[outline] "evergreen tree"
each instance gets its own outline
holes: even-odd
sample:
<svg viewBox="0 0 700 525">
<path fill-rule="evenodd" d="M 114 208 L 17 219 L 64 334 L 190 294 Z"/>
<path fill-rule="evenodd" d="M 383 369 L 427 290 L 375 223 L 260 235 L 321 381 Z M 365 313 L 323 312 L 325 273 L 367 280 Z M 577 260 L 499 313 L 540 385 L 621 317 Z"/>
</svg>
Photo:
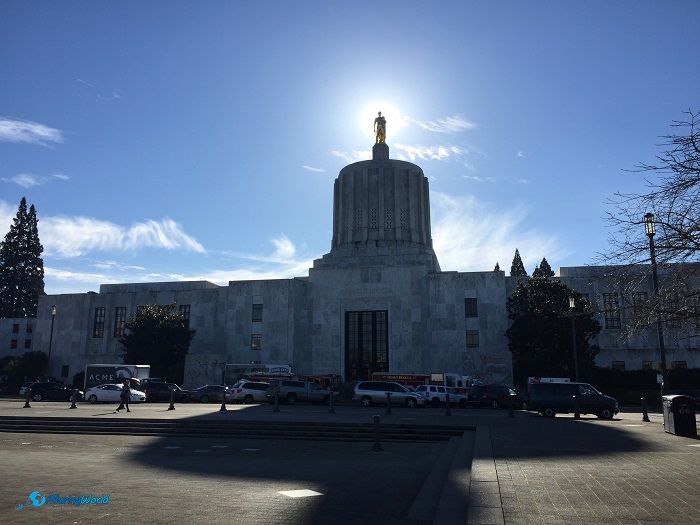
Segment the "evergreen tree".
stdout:
<svg viewBox="0 0 700 525">
<path fill-rule="evenodd" d="M 513 356 L 513 367 L 516 384 L 523 384 L 528 376 L 575 377 L 575 363 L 572 344 L 571 312 L 569 305 L 569 297 L 575 297 L 575 332 L 580 378 L 586 381 L 595 366 L 594 359 L 599 350 L 596 346 L 591 346 L 588 341 L 601 331 L 601 325 L 594 317 L 589 303 L 582 295 L 556 280 L 532 278 L 525 283 L 518 283 L 515 292 L 507 301 L 507 309 L 511 325 L 506 332 L 509 348 Z"/>
<path fill-rule="evenodd" d="M 4 240 L 0 245 L 0 318 L 36 317 L 37 312 L 38 300 L 40 296 L 44 294 L 44 269 L 41 255 L 43 248 L 40 242 L 38 232 L 38 222 L 35 209 L 33 204 L 27 212 L 26 198 L 22 197 L 17 214 Z"/>
<path fill-rule="evenodd" d="M 539 266 L 534 269 L 532 276 L 534 278 L 543 278 L 547 279 L 552 277 L 555 275 L 549 264 L 545 258 L 543 258 Z"/>
<path fill-rule="evenodd" d="M 496 272 L 500 271 L 500 266 L 498 262 L 497 262 L 495 266 L 493 271 Z"/>
<path fill-rule="evenodd" d="M 179 384 L 183 381 L 185 360 L 192 340 L 196 332 L 186 326 L 182 315 L 174 305 L 150 305 L 139 308 L 136 316 L 128 319 L 126 325 L 126 331 L 121 340 L 124 363 L 145 363 L 151 365 L 151 375 L 160 377 L 167 382 L 174 382 Z"/>
<path fill-rule="evenodd" d="M 527 276 L 527 273 L 524 267 L 521 257 L 517 248 L 516 248 L 514 257 L 512 263 L 510 272 L 510 276 Z"/>
</svg>

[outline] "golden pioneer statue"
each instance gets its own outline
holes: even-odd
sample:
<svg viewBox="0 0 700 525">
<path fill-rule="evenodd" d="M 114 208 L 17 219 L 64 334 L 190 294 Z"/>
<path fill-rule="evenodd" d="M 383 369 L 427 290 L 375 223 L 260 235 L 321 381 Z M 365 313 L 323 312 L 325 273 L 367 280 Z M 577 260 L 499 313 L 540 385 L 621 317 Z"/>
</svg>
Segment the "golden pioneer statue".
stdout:
<svg viewBox="0 0 700 525">
<path fill-rule="evenodd" d="M 374 130 L 376 138 L 376 144 L 385 143 L 386 133 L 386 119 L 381 116 L 381 112 L 378 112 L 378 116 L 374 122 Z"/>
</svg>

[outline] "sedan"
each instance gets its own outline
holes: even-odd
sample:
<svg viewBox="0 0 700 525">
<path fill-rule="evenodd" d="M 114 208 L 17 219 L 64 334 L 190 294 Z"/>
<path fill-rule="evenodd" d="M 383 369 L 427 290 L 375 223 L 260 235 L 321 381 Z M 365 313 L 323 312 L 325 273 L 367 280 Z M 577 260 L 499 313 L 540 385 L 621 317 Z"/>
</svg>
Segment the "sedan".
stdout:
<svg viewBox="0 0 700 525">
<path fill-rule="evenodd" d="M 30 385 L 31 397 L 33 401 L 51 400 L 66 401 L 72 401 L 73 389 L 59 382 L 37 382 Z M 78 391 L 78 399 L 82 399 L 82 392 Z"/>
<path fill-rule="evenodd" d="M 193 390 L 189 390 L 188 395 L 191 401 L 196 402 L 207 403 L 211 401 L 215 401 L 222 402 L 224 394 L 225 393 L 227 403 L 229 399 L 230 392 L 226 386 L 216 385 L 206 385 L 204 386 Z"/>
<path fill-rule="evenodd" d="M 121 401 L 120 397 L 123 386 L 122 384 L 103 384 L 88 389 L 85 393 L 85 399 L 91 403 L 94 404 L 101 402 L 108 402 L 117 403 Z M 142 391 L 131 389 L 131 395 L 130 402 L 144 402 L 146 398 L 146 394 Z"/>
</svg>

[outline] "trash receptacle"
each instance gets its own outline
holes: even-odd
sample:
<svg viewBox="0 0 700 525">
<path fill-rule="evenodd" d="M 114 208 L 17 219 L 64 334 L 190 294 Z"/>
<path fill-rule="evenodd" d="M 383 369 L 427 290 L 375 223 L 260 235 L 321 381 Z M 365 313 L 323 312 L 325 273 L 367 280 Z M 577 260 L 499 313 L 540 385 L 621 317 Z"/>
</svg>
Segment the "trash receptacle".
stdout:
<svg viewBox="0 0 700 525">
<path fill-rule="evenodd" d="M 683 395 L 668 395 L 662 396 L 663 410 L 663 416 L 664 428 L 666 432 L 680 436 L 697 438 L 695 407 L 695 402 L 692 397 Z"/>
</svg>

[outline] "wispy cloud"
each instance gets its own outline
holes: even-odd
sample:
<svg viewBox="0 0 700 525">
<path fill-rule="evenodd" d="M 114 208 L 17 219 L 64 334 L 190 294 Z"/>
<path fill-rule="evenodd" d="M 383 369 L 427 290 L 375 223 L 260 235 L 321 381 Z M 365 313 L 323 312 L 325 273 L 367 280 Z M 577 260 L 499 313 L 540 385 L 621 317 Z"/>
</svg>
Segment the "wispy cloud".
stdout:
<svg viewBox="0 0 700 525">
<path fill-rule="evenodd" d="M 444 146 L 440 145 L 436 146 L 417 146 L 398 143 L 391 145 L 413 162 L 415 159 L 427 160 L 446 160 L 460 156 L 467 153 L 467 150 L 454 146 Z"/>
<path fill-rule="evenodd" d="M 24 143 L 37 144 L 46 146 L 50 143 L 59 143 L 63 142 L 62 131 L 36 122 L 0 117 L 0 141 L 18 143 Z"/>
<path fill-rule="evenodd" d="M 369 160 L 373 157 L 371 151 L 367 150 L 355 150 L 351 153 L 336 150 L 332 150 L 331 154 L 342 159 L 348 163 L 352 163 L 364 160 Z"/>
<path fill-rule="evenodd" d="M 185 233 L 180 225 L 171 219 L 165 219 L 158 221 L 150 220 L 125 227 L 109 222 L 86 217 L 59 217 L 42 218 L 39 226 L 41 239 L 45 249 L 45 255 L 63 258 L 79 257 L 95 250 L 112 251 L 137 250 L 143 248 L 158 248 L 170 250 L 178 249 L 192 252 L 205 253 L 203 246 L 193 238 Z"/>
<path fill-rule="evenodd" d="M 46 184 L 52 181 L 52 179 L 68 180 L 70 177 L 61 173 L 56 173 L 49 176 L 38 175 L 27 173 L 21 173 L 9 178 L 4 178 L 0 179 L 6 182 L 10 182 L 16 184 L 25 188 L 29 188 Z"/>
<path fill-rule="evenodd" d="M 433 221 L 432 233 L 434 248 L 443 271 L 485 271 L 492 270 L 498 261 L 502 269 L 509 268 L 516 248 L 518 247 L 526 269 L 530 272 L 545 256 L 552 264 L 568 255 L 569 250 L 562 245 L 556 236 L 540 231 L 533 230 L 526 226 L 528 211 L 527 207 L 520 206 L 508 211 L 495 210 L 471 197 L 456 197 L 433 191 L 431 195 L 431 214 Z"/>
<path fill-rule="evenodd" d="M 455 115 L 455 116 L 443 118 L 436 121 L 422 121 L 411 119 L 409 120 L 424 129 L 432 132 L 441 133 L 459 133 L 476 127 L 476 125 L 459 115 Z"/>
<path fill-rule="evenodd" d="M 303 166 L 301 167 L 309 171 L 322 173 L 326 171 L 325 169 L 321 168 L 317 168 L 305 165 L 301 165 Z"/>
</svg>

